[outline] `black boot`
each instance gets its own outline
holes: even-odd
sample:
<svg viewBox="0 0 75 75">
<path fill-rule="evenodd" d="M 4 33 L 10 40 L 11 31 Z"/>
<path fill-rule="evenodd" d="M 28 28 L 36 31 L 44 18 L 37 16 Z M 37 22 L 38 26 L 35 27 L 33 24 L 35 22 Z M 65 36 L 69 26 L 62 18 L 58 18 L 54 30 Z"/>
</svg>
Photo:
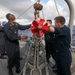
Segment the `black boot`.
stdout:
<svg viewBox="0 0 75 75">
<path fill-rule="evenodd" d="M 0 57 L 0 59 L 6 59 L 6 56 L 5 58 L 3 54 L 1 54 Z"/>
<path fill-rule="evenodd" d="M 18 73 L 18 75 L 21 71 L 18 67 L 16 70 L 16 73 Z"/>
<path fill-rule="evenodd" d="M 22 58 L 24 57 L 20 57 L 20 60 L 24 59 Z"/>
<path fill-rule="evenodd" d="M 9 75 L 13 75 L 13 74 L 12 70 L 9 70 Z"/>
</svg>

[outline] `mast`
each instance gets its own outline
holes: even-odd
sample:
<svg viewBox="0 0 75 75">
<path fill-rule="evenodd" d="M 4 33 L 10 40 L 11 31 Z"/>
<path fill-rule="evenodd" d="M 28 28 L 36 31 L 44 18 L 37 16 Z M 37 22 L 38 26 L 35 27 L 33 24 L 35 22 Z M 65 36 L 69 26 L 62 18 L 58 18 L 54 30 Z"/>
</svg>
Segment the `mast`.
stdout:
<svg viewBox="0 0 75 75">
<path fill-rule="evenodd" d="M 72 0 L 65 0 L 65 1 L 68 5 L 70 13 L 69 19 L 69 23 L 68 27 L 70 28 L 71 32 L 71 39 L 72 37 L 72 32 L 73 28 L 74 16 L 74 7 L 72 2 L 70 1 Z M 71 41 L 71 43 L 72 43 L 72 42 Z"/>
</svg>

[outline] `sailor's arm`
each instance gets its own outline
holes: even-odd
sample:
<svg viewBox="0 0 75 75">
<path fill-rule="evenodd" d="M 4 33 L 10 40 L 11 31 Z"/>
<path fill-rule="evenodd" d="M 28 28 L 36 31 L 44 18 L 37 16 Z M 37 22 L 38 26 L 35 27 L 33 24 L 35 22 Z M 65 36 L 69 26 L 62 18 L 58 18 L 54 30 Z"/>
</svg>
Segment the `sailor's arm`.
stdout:
<svg viewBox="0 0 75 75">
<path fill-rule="evenodd" d="M 55 28 L 51 26 L 50 25 L 49 31 L 51 32 L 55 32 Z"/>
<path fill-rule="evenodd" d="M 32 24 L 26 25 L 22 25 L 18 24 L 18 29 L 23 30 L 29 29 L 31 25 Z"/>
<path fill-rule="evenodd" d="M 50 32 L 54 32 L 55 33 L 60 35 L 58 36 L 66 36 L 66 35 L 62 29 L 63 28 L 58 28 L 50 26 L 49 30 Z"/>
</svg>

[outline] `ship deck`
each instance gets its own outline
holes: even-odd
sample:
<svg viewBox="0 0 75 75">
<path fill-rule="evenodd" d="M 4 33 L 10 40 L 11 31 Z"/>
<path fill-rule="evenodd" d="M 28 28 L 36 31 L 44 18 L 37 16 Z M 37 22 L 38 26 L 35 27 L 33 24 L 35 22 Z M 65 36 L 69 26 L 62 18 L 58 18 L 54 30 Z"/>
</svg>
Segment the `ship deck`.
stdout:
<svg viewBox="0 0 75 75">
<path fill-rule="evenodd" d="M 20 61 L 21 63 L 21 68 L 20 66 L 21 70 L 22 70 L 26 61 L 26 55 L 29 50 L 29 47 L 27 43 L 25 42 L 20 42 L 20 46 L 21 50 L 20 48 L 21 57 L 22 57 L 24 58 Z M 7 60 L 8 59 L 0 59 L 0 75 L 8 75 Z M 73 60 L 71 68 L 72 75 L 75 75 L 75 53 L 73 52 L 72 51 L 72 56 Z M 13 71 L 14 75 L 19 75 L 15 73 L 15 68 L 13 68 Z M 30 74 L 25 74 L 28 75 Z"/>
</svg>

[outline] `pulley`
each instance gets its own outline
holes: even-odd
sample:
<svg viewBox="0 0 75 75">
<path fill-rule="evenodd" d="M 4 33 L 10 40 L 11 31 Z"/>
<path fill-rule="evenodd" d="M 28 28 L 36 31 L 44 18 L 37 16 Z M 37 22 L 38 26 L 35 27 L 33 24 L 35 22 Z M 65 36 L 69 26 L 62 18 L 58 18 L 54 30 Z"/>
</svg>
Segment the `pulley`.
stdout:
<svg viewBox="0 0 75 75">
<path fill-rule="evenodd" d="M 38 11 L 42 10 L 43 7 L 42 4 L 38 3 L 36 3 L 35 2 L 34 7 L 35 10 L 40 10 Z"/>
</svg>

